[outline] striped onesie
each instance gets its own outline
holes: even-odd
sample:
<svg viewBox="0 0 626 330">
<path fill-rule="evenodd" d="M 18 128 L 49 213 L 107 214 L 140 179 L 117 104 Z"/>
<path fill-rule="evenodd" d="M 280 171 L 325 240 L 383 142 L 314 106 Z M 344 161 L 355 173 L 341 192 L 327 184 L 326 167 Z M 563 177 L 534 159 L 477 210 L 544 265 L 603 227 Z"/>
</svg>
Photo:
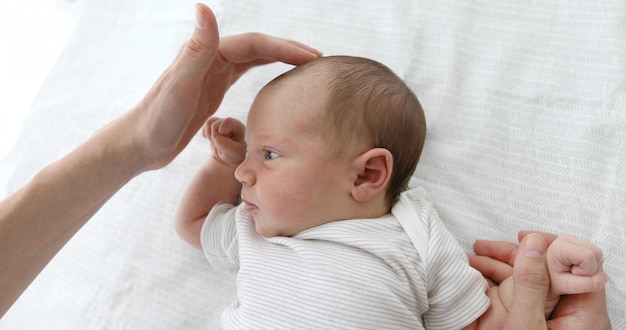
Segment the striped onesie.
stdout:
<svg viewBox="0 0 626 330">
<path fill-rule="evenodd" d="M 488 309 L 489 300 L 485 294 L 487 284 L 480 274 L 469 266 L 465 253 L 440 220 L 431 203 L 426 201 L 419 188 L 404 192 L 390 214 L 379 218 L 335 221 L 306 230 L 292 237 L 263 237 L 256 233 L 253 220 L 242 208 L 226 204 L 217 205 L 209 214 L 202 229 L 201 240 L 203 251 L 212 266 L 238 266 L 237 283 L 237 300 L 223 312 L 222 321 L 224 329 L 320 329 L 324 328 L 341 329 L 458 329 L 472 322 Z"/>
</svg>

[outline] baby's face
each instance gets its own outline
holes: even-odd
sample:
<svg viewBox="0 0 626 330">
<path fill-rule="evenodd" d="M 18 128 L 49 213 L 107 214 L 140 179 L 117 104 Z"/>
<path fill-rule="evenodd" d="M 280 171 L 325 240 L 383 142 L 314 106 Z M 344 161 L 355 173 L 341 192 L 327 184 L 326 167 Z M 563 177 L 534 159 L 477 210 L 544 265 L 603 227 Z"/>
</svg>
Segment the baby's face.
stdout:
<svg viewBox="0 0 626 330">
<path fill-rule="evenodd" d="M 257 232 L 265 237 L 278 236 L 292 236 L 302 231 L 331 221 L 345 219 L 342 212 L 350 194 L 351 178 L 349 172 L 349 156 L 341 155 L 331 161 L 328 142 L 323 137 L 322 109 L 327 99 L 327 93 L 323 85 L 293 77 L 261 93 L 252 105 L 248 118 L 246 137 L 248 152 L 246 158 L 236 171 L 236 177 L 242 184 L 242 197 L 246 210 L 254 219 Z"/>
</svg>

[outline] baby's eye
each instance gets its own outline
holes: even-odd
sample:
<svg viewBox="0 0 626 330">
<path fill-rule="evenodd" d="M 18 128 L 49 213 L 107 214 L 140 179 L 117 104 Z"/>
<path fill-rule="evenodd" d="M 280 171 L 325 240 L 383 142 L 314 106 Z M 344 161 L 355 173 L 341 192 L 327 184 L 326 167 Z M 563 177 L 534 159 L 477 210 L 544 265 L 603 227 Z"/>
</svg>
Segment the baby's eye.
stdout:
<svg viewBox="0 0 626 330">
<path fill-rule="evenodd" d="M 264 157 L 267 160 L 271 160 L 276 158 L 279 157 L 279 154 L 275 152 L 265 149 L 264 151 L 263 149 Z"/>
</svg>

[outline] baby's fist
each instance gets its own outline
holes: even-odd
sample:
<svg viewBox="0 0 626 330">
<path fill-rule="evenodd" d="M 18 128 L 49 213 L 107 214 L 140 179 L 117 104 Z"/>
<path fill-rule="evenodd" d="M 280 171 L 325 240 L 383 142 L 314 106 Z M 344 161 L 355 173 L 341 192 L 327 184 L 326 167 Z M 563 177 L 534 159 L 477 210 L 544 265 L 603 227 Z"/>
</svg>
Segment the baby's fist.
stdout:
<svg viewBox="0 0 626 330">
<path fill-rule="evenodd" d="M 547 259 L 551 280 L 551 293 L 560 295 L 567 294 L 577 294 L 597 291 L 603 289 L 608 279 L 607 274 L 602 271 L 603 255 L 602 250 L 593 244 L 579 238 L 568 235 L 560 235 L 549 245 L 547 253 Z"/>
<path fill-rule="evenodd" d="M 235 166 L 240 164 L 244 159 L 246 154 L 245 131 L 245 125 L 241 122 L 232 118 L 224 118 L 210 117 L 204 127 L 203 136 L 209 140 L 211 144 L 214 157 L 226 164 Z"/>
</svg>

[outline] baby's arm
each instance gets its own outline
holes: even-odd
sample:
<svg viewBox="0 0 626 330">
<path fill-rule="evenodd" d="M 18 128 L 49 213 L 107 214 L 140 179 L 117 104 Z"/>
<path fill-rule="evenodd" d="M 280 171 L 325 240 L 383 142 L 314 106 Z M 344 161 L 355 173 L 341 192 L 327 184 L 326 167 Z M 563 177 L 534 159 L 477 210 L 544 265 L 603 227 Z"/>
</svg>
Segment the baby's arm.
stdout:
<svg viewBox="0 0 626 330">
<path fill-rule="evenodd" d="M 240 195 L 241 184 L 235 179 L 234 172 L 238 165 L 245 159 L 246 145 L 244 138 L 245 132 L 245 126 L 237 120 L 230 118 L 223 119 L 217 118 L 210 118 L 205 125 L 203 135 L 211 142 L 212 150 L 212 155 L 192 179 L 181 200 L 175 218 L 175 228 L 178 234 L 186 241 L 195 247 L 201 249 L 200 238 L 200 232 L 206 217 L 212 208 L 219 203 L 225 203 L 236 204 Z"/>
</svg>

